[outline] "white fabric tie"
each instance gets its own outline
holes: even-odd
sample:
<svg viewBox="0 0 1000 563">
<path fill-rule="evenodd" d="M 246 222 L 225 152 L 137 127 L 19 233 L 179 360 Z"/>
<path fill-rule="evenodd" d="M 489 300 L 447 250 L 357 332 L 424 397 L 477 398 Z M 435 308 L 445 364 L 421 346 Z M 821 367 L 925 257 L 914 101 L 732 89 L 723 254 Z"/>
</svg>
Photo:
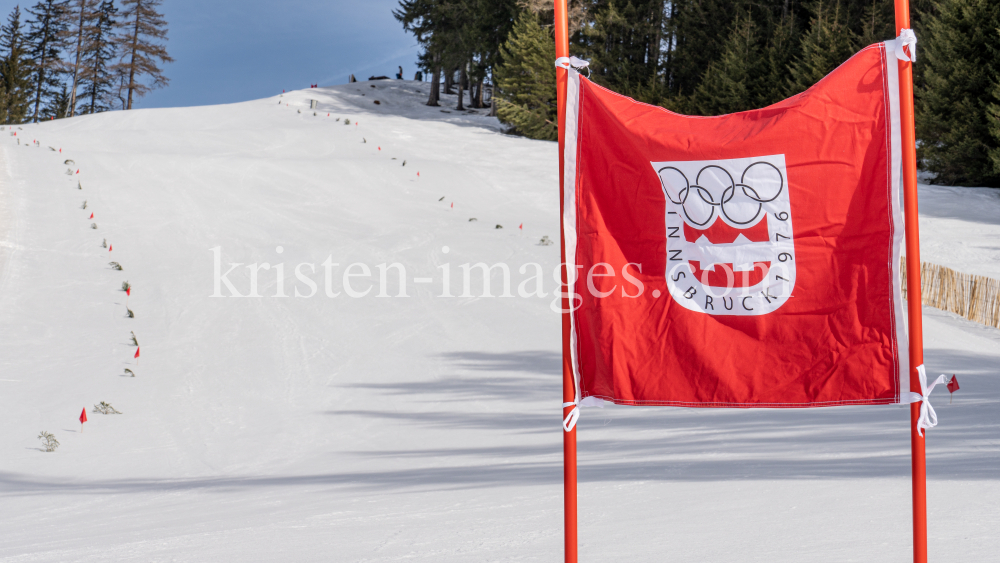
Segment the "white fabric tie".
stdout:
<svg viewBox="0 0 1000 563">
<path fill-rule="evenodd" d="M 589 66 L 589 61 L 583 60 L 573 56 L 569 57 L 560 57 L 555 60 L 555 66 L 566 69 L 573 68 L 580 70 Z"/>
<path fill-rule="evenodd" d="M 565 432 L 569 432 L 573 430 L 579 418 L 580 412 L 579 406 L 577 401 L 571 402 L 563 402 L 563 408 L 572 406 L 574 407 L 566 417 L 563 422 L 563 427 Z"/>
<path fill-rule="evenodd" d="M 928 386 L 924 364 L 917 367 L 921 389 L 921 394 L 913 392 L 906 392 L 901 399 L 905 399 L 905 403 L 912 403 L 921 402 L 920 413 L 917 424 L 918 434 L 924 436 L 923 430 L 935 427 L 938 422 L 936 413 L 929 401 L 929 397 L 935 386 L 939 384 L 947 384 L 950 378 L 944 374 L 940 375 L 935 381 Z"/>
<path fill-rule="evenodd" d="M 564 431 L 569 432 L 573 430 L 580 416 L 580 406 L 604 408 L 604 400 L 596 397 L 587 397 L 582 400 L 562 403 L 563 408 L 570 407 L 574 407 L 565 418 L 563 424 Z"/>
<path fill-rule="evenodd" d="M 896 38 L 894 51 L 898 59 L 905 61 L 916 62 L 916 49 L 917 39 L 912 29 L 901 29 L 899 37 Z M 904 46 L 909 48 L 909 56 L 903 51 Z"/>
</svg>

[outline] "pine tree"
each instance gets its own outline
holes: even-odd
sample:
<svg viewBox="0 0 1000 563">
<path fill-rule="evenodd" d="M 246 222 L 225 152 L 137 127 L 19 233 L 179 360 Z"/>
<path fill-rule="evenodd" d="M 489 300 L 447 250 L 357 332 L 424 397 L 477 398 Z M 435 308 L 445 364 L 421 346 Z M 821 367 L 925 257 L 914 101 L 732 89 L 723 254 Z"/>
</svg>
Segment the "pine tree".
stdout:
<svg viewBox="0 0 1000 563">
<path fill-rule="evenodd" d="M 72 77 L 70 89 L 70 98 L 66 109 L 66 113 L 70 118 L 75 114 L 77 97 L 84 46 L 84 42 L 88 27 L 88 22 L 92 19 L 98 0 L 70 0 L 72 4 L 68 5 L 68 19 L 71 24 L 67 33 L 67 55 L 69 59 L 65 64 L 72 69 Z"/>
<path fill-rule="evenodd" d="M 33 106 L 31 121 L 38 122 L 41 108 L 43 103 L 57 94 L 61 83 L 59 78 L 61 62 L 59 57 L 67 27 L 65 22 L 66 8 L 66 0 L 41 0 L 28 12 L 35 18 L 29 22 L 29 32 L 26 37 L 30 49 L 31 63 L 31 79 L 33 90 L 31 102 Z"/>
<path fill-rule="evenodd" d="M 472 0 L 474 4 L 475 20 L 473 28 L 470 32 L 473 37 L 470 70 L 470 95 L 474 96 L 471 106 L 478 108 L 486 107 L 485 98 L 486 83 L 500 61 L 500 48 L 507 39 L 520 12 L 518 0 Z"/>
<path fill-rule="evenodd" d="M 860 15 L 860 24 L 854 32 L 857 37 L 858 46 L 863 47 L 895 37 L 894 3 L 883 0 L 875 0 L 861 8 Z M 856 17 L 852 14 L 852 21 Z M 911 28 L 912 22 L 915 18 L 911 18 Z"/>
<path fill-rule="evenodd" d="M 719 57 L 711 62 L 689 95 L 674 94 L 662 104 L 678 112 L 711 115 L 761 108 L 784 99 L 789 66 L 799 55 L 799 42 L 797 6 L 790 0 L 786 2 L 733 3 L 735 18 Z"/>
<path fill-rule="evenodd" d="M 665 87 L 668 97 L 676 99 L 691 95 L 696 89 L 709 65 L 720 57 L 730 34 L 735 13 L 742 3 L 731 0 L 681 0 L 670 3 L 666 26 L 667 42 L 672 46 L 665 55 L 663 62 L 666 74 Z"/>
<path fill-rule="evenodd" d="M 814 16 L 809 30 L 803 38 L 801 45 L 801 55 L 789 68 L 788 95 L 793 95 L 804 91 L 820 80 L 853 55 L 856 50 L 855 39 L 847 25 L 847 10 L 842 7 L 840 0 L 818 0 L 814 9 Z"/>
<path fill-rule="evenodd" d="M 48 120 L 53 118 L 60 119 L 67 116 L 67 109 L 70 103 L 70 95 L 66 84 L 63 83 L 60 90 L 55 93 L 49 100 L 47 104 L 41 109 L 40 118 L 43 120 Z"/>
<path fill-rule="evenodd" d="M 712 113 L 767 106 L 812 85 L 866 45 L 893 37 L 893 0 L 570 0 L 571 52 L 589 60 L 593 80 L 622 94 L 683 112 Z M 552 0 L 402 0 L 395 15 L 422 45 L 421 66 L 431 74 L 444 73 L 447 94 L 461 68 L 465 70 L 475 92 L 483 92 L 480 85 L 493 70 L 494 83 L 499 81 L 496 71 L 503 60 L 491 48 L 512 39 L 513 5 L 537 15 L 540 26 L 547 29 L 552 19 Z M 914 0 L 914 25 L 919 27 L 936 9 L 937 0 Z M 428 105 L 437 105 L 438 91 L 435 79 Z M 481 97 L 470 91 L 473 108 Z"/>
<path fill-rule="evenodd" d="M 442 54 L 447 43 L 445 36 L 447 32 L 438 0 L 400 0 L 399 9 L 393 11 L 393 15 L 403 26 L 404 30 L 414 34 L 418 42 L 424 49 L 419 60 L 423 69 L 432 75 L 430 95 L 426 105 L 431 106 L 439 106 L 440 96 L 440 80 L 442 69 Z"/>
<path fill-rule="evenodd" d="M 935 182 L 949 184 L 999 186 L 1000 178 L 990 157 L 997 154 L 998 138 L 990 134 L 989 109 L 997 79 L 996 72 L 1000 64 L 1000 5 L 992 0 L 945 0 L 939 4 L 939 13 L 926 22 L 927 36 L 918 49 L 918 58 L 923 66 L 923 85 L 917 91 L 917 116 L 916 130 L 921 141 L 918 152 L 923 168 L 936 174 Z"/>
<path fill-rule="evenodd" d="M 23 123 L 29 111 L 29 97 L 31 92 L 30 79 L 30 59 L 19 7 L 15 8 L 8 17 L 7 24 L 0 28 L 0 54 L 4 57 L 0 61 L 0 79 L 4 95 L 0 109 L 0 117 L 4 123 Z"/>
<path fill-rule="evenodd" d="M 121 50 L 128 59 L 124 64 L 127 74 L 127 109 L 132 109 L 134 97 L 141 97 L 153 89 L 166 86 L 169 82 L 158 65 L 162 63 L 168 63 L 174 61 L 167 53 L 166 49 L 160 42 L 166 41 L 167 31 L 167 22 L 157 10 L 163 0 L 122 0 L 123 8 L 121 16 L 122 24 L 126 31 L 121 37 Z M 140 77 L 149 77 L 151 84 L 140 83 Z"/>
<path fill-rule="evenodd" d="M 663 95 L 659 74 L 662 40 L 662 29 L 665 0 L 594 0 L 587 11 L 592 24 L 581 29 L 582 52 L 590 61 L 591 79 L 618 92 L 649 103 L 657 103 Z"/>
<path fill-rule="evenodd" d="M 436 53 L 431 54 L 429 60 L 429 66 L 427 66 L 431 73 L 431 85 L 429 97 L 426 106 L 439 106 L 440 96 L 440 82 L 441 74 L 440 55 Z"/>
<path fill-rule="evenodd" d="M 111 92 L 115 85 L 117 76 L 113 61 L 116 55 L 115 31 L 117 10 L 112 0 L 104 0 L 91 15 L 85 30 L 81 57 L 80 84 L 83 88 L 84 100 L 78 109 L 81 113 L 93 113 L 110 110 Z"/>
<path fill-rule="evenodd" d="M 787 79 L 790 67 L 801 55 L 801 39 L 799 29 L 799 19 L 788 15 L 778 20 L 772 30 L 765 49 L 766 67 L 760 86 L 760 107 L 765 107 L 785 99 L 787 92 Z"/>
<path fill-rule="evenodd" d="M 762 104 L 760 92 L 766 70 L 767 59 L 763 55 L 756 33 L 755 25 L 750 17 L 744 17 L 735 22 L 734 28 L 720 58 L 710 64 L 687 105 L 689 112 L 699 115 L 718 115 L 759 108 Z"/>
<path fill-rule="evenodd" d="M 517 20 L 507 42 L 501 47 L 500 52 L 503 62 L 496 68 L 495 77 L 498 91 L 495 96 L 498 116 L 501 121 L 512 126 L 516 131 L 531 138 L 553 140 L 557 138 L 555 72 L 553 62 L 555 58 L 554 37 L 540 25 L 536 16 L 526 10 Z"/>
<path fill-rule="evenodd" d="M 461 89 L 469 91 L 470 107 L 482 107 L 486 80 L 494 71 L 499 61 L 499 48 L 508 37 L 518 10 L 519 0 L 401 0 L 398 9 L 393 11 L 394 17 L 403 24 L 405 30 L 415 35 L 423 50 L 419 58 L 421 69 L 432 75 L 431 90 L 427 105 L 438 106 L 440 99 L 440 77 L 443 72 L 445 79 L 445 94 L 451 94 L 455 76 L 460 74 Z M 464 101 L 460 101 L 460 110 L 464 105 Z"/>
</svg>

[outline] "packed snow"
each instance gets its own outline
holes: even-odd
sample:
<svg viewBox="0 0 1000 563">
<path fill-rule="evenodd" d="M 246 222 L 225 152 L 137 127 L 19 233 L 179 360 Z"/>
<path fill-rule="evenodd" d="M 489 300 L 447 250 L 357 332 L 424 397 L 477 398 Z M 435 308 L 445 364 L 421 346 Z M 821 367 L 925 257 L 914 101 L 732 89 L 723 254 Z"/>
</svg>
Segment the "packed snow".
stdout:
<svg viewBox="0 0 1000 563">
<path fill-rule="evenodd" d="M 921 225 L 921 260 L 952 268 L 961 272 L 985 276 L 1000 280 L 1000 190 L 993 188 L 969 188 L 928 185 L 920 185 Z"/>
<path fill-rule="evenodd" d="M 221 106 L 111 112 L 0 131 L 0 559 L 6 562 L 123 561 L 558 561 L 562 552 L 560 319 L 550 308 L 560 247 L 539 242 L 559 239 L 556 144 L 508 136 L 486 110 L 456 112 L 454 96 L 444 95 L 440 109 L 424 106 L 428 84 L 389 80 L 291 92 L 261 100 Z M 611 407 L 585 410 L 579 424 L 581 561 L 813 562 L 911 560 L 910 459 L 907 406 L 792 410 L 727 410 Z M 962 387 L 952 402 L 941 387 L 932 398 L 941 421 L 928 438 L 929 550 L 932 561 L 988 561 L 1000 550 L 1000 332 L 933 309 L 924 310 L 928 374 L 957 373 Z M 921 186 L 923 260 L 1000 278 L 1000 191 Z M 462 263 L 509 264 L 512 297 L 502 297 L 501 270 L 491 270 L 492 297 L 481 297 L 482 276 L 473 270 L 473 297 L 462 297 Z M 216 258 L 236 293 L 252 293 L 251 264 L 256 264 L 258 297 L 237 297 L 216 274 Z M 379 264 L 405 267 L 405 290 L 390 266 L 382 293 Z M 39 431 L 52 432 L 61 444 L 55 452 L 42 452 Z M 533 293 L 532 262 L 542 266 L 544 298 Z M 123 414 L 92 412 L 104 400 Z"/>
</svg>

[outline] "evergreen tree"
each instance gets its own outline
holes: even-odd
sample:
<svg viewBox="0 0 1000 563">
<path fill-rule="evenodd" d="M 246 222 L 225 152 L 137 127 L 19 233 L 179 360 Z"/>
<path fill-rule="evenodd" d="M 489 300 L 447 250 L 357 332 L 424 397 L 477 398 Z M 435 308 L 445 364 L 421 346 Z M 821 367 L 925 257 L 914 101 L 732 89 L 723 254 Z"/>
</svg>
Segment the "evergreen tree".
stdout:
<svg viewBox="0 0 1000 563">
<path fill-rule="evenodd" d="M 664 86 L 668 97 L 677 100 L 691 95 L 697 88 L 708 66 L 720 57 L 729 38 L 735 13 L 742 3 L 731 0 L 679 0 L 670 4 L 666 27 L 667 42 L 670 47 L 663 60 L 666 74 Z"/>
<path fill-rule="evenodd" d="M 157 10 L 163 0 L 121 0 L 124 7 L 121 17 L 125 32 L 121 37 L 121 50 L 129 59 L 124 65 L 127 73 L 127 109 L 132 109 L 133 97 L 141 97 L 152 89 L 166 86 L 169 82 L 157 64 L 173 62 L 172 58 L 168 55 L 165 47 L 158 42 L 166 41 L 167 31 L 167 22 Z M 139 81 L 140 77 L 148 77 L 152 82 L 148 85 Z"/>
<path fill-rule="evenodd" d="M 6 123 L 21 123 L 25 121 L 29 110 L 29 97 L 31 92 L 30 77 L 30 56 L 24 33 L 19 7 L 16 6 L 8 17 L 7 24 L 0 28 L 0 54 L 4 57 L 0 61 L 0 80 L 4 94 L 3 103 L 0 107 L 0 118 Z"/>
<path fill-rule="evenodd" d="M 424 52 L 420 59 L 423 69 L 432 75 L 430 96 L 427 101 L 428 106 L 438 106 L 440 101 L 440 83 L 442 71 L 445 75 L 445 94 L 451 94 L 451 79 L 459 64 L 458 59 L 465 59 L 465 42 L 461 36 L 465 26 L 462 22 L 462 17 L 472 17 L 462 0 L 400 0 L 399 9 L 393 11 L 393 16 L 403 24 L 403 29 L 415 35 Z"/>
<path fill-rule="evenodd" d="M 509 36 L 520 12 L 517 0 L 475 0 L 477 16 L 475 26 L 472 32 L 475 39 L 471 70 L 471 77 L 474 82 L 475 101 L 471 106 L 479 108 L 485 106 L 485 83 L 493 74 L 500 61 L 500 49 Z"/>
<path fill-rule="evenodd" d="M 894 3 L 882 0 L 875 0 L 861 8 L 859 15 L 860 23 L 851 28 L 857 38 L 858 48 L 895 38 L 895 26 Z M 850 20 L 853 24 L 855 16 L 852 12 Z M 911 18 L 911 28 L 913 23 L 916 18 Z M 918 2 L 911 2 L 911 6 Z"/>
<path fill-rule="evenodd" d="M 491 75 L 499 61 L 499 48 L 508 36 L 516 15 L 518 0 L 400 0 L 399 8 L 392 13 L 403 25 L 404 29 L 414 34 L 424 50 L 418 61 L 424 71 L 432 75 L 431 92 L 427 105 L 438 105 L 440 93 L 439 84 L 441 72 L 445 74 L 445 93 L 450 94 L 454 76 L 461 73 L 461 89 L 469 88 L 471 107 L 482 107 L 485 78 Z M 462 109 L 461 98 L 458 109 Z"/>
<path fill-rule="evenodd" d="M 477 46 L 476 28 L 477 20 L 480 15 L 476 0 L 436 0 L 435 17 L 439 24 L 435 31 L 436 39 L 435 43 L 438 49 L 443 68 L 451 69 L 449 77 L 457 75 L 459 87 L 456 110 L 464 111 L 462 94 L 467 78 L 467 68 Z M 446 81 L 445 93 L 450 93 L 450 84 Z"/>
<path fill-rule="evenodd" d="M 657 103 L 663 95 L 659 73 L 665 3 L 663 0 L 594 0 L 586 11 L 591 24 L 583 28 L 577 43 L 585 57 L 590 60 L 591 79 L 618 92 L 646 102 Z"/>
<path fill-rule="evenodd" d="M 498 116 L 501 121 L 512 126 L 514 130 L 531 138 L 553 140 L 557 139 L 556 104 L 556 72 L 553 63 L 555 56 L 554 37 L 541 26 L 533 13 L 525 10 L 517 20 L 507 42 L 501 47 L 500 52 L 503 61 L 495 70 L 497 91 L 495 95 Z"/>
<path fill-rule="evenodd" d="M 990 134 L 989 106 L 993 99 L 1000 59 L 1000 5 L 991 0 L 945 0 L 939 4 L 939 12 L 926 22 L 927 38 L 920 43 L 918 58 L 923 63 L 923 84 L 917 91 L 917 132 L 921 141 L 918 152 L 924 168 L 936 174 L 935 182 L 948 184 L 999 186 L 1000 179 L 991 156 L 997 158 L 998 138 Z"/>
<path fill-rule="evenodd" d="M 81 55 L 80 84 L 83 89 L 83 101 L 78 108 L 79 113 L 94 113 L 111 110 L 111 93 L 117 82 L 117 72 L 113 62 L 117 53 L 115 32 L 117 10 L 112 0 L 103 0 L 92 14 L 85 29 L 83 46 Z"/>
<path fill-rule="evenodd" d="M 840 1 L 818 0 L 815 6 L 814 15 L 809 30 L 802 39 L 800 57 L 794 61 L 789 69 L 788 95 L 793 95 L 804 91 L 820 80 L 853 55 L 856 50 L 855 39 L 847 25 L 847 10 L 842 6 Z"/>
<path fill-rule="evenodd" d="M 66 0 L 41 0 L 28 12 L 35 18 L 28 23 L 27 42 L 30 48 L 32 93 L 32 122 L 38 121 L 42 104 L 56 95 L 61 84 L 59 77 L 61 62 L 59 56 L 67 26 L 65 22 L 66 8 Z"/>
<path fill-rule="evenodd" d="M 894 37 L 894 0 L 571 0 L 569 4 L 571 51 L 589 61 L 593 80 L 619 93 L 685 113 L 716 114 L 764 107 L 808 88 L 852 56 L 861 47 Z M 395 14 L 407 30 L 414 33 L 423 48 L 419 64 L 434 76 L 429 106 L 438 104 L 440 73 L 444 72 L 447 94 L 457 74 L 462 88 L 470 87 L 470 105 L 477 107 L 484 81 L 492 74 L 498 101 L 492 109 L 505 108 L 503 118 L 516 129 L 535 137 L 552 138 L 554 129 L 547 116 L 550 95 L 530 88 L 524 76 L 551 74 L 531 60 L 536 46 L 525 38 L 526 24 L 518 20 L 517 32 L 512 31 L 514 4 L 536 15 L 535 27 L 546 31 L 552 20 L 552 0 L 402 0 Z M 928 40 L 921 31 L 937 13 L 944 0 L 913 0 L 913 24 L 925 46 Z M 918 89 L 923 77 L 922 63 L 915 68 Z M 505 42 L 505 50 L 493 52 L 491 47 Z"/>
<path fill-rule="evenodd" d="M 98 5 L 98 0 L 70 0 L 68 7 L 68 20 L 71 24 L 67 32 L 67 55 L 69 59 L 65 62 L 66 66 L 72 68 L 72 77 L 70 89 L 70 97 L 66 111 L 67 115 L 71 117 L 75 114 L 77 97 L 85 38 L 88 28 L 88 24 L 94 17 L 95 9 Z"/>
<path fill-rule="evenodd" d="M 765 107 L 778 102 L 786 98 L 789 69 L 801 55 L 801 40 L 799 28 L 799 18 L 788 16 L 780 19 L 773 28 L 765 50 L 766 66 L 761 86 L 760 99 L 760 107 Z"/>
<path fill-rule="evenodd" d="M 420 68 L 432 75 L 430 96 L 426 105 L 431 106 L 438 106 L 440 97 L 439 85 L 440 79 L 440 56 L 436 49 L 430 49 L 433 38 L 433 24 L 431 17 L 433 10 L 433 0 L 401 0 L 399 8 L 393 11 L 393 15 L 403 26 L 404 30 L 414 34 L 418 42 L 423 48 L 418 60 Z"/>
<path fill-rule="evenodd" d="M 719 57 L 711 61 L 689 95 L 677 93 L 667 98 L 662 104 L 678 112 L 711 115 L 761 108 L 785 98 L 788 67 L 798 57 L 799 37 L 796 4 L 790 1 L 784 2 L 733 3 L 735 18 Z"/>
<path fill-rule="evenodd" d="M 672 3 L 667 11 L 666 43 L 675 45 L 663 55 L 665 99 L 660 104 L 682 113 L 716 114 L 764 107 L 785 98 L 788 67 L 799 55 L 800 30 L 808 20 L 808 13 L 800 0 L 679 0 Z M 731 22 L 724 28 L 713 27 L 710 22 L 717 13 L 725 14 L 719 19 Z"/>
<path fill-rule="evenodd" d="M 710 64 L 687 105 L 687 112 L 699 115 L 718 115 L 759 108 L 763 105 L 761 91 L 765 81 L 767 59 L 763 55 L 752 18 L 746 17 L 735 21 L 733 31 L 726 43 L 720 58 Z"/>
<path fill-rule="evenodd" d="M 48 102 L 42 109 L 40 115 L 40 120 L 60 119 L 67 116 L 67 109 L 70 105 L 70 95 L 66 84 L 63 83 L 60 90 L 50 97 Z"/>
</svg>

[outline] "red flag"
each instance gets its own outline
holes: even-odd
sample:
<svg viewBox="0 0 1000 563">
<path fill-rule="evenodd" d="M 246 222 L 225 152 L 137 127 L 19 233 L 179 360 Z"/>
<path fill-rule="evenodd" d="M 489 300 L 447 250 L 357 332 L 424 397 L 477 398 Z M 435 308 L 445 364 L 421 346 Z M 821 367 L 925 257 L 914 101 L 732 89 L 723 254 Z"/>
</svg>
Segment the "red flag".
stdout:
<svg viewBox="0 0 1000 563">
<path fill-rule="evenodd" d="M 450 207 L 452 208 L 454 207 L 454 203 L 452 202 Z"/>
<path fill-rule="evenodd" d="M 420 176 L 420 172 L 418 171 L 417 170 L 417 174 L 418 178 Z"/>
<path fill-rule="evenodd" d="M 87 419 L 86 409 L 84 408 L 81 413 L 79 419 L 80 423 L 82 424 L 86 422 L 87 422 L 88 418 Z"/>
<path fill-rule="evenodd" d="M 79 168 L 76 172 L 76 174 L 79 174 L 80 172 Z"/>
<path fill-rule="evenodd" d="M 94 218 L 94 214 L 92 212 L 89 218 L 89 219 L 93 219 Z"/>
<path fill-rule="evenodd" d="M 590 396 L 621 404 L 702 407 L 799 407 L 898 403 L 909 385 L 899 270 L 903 231 L 898 192 L 901 154 L 897 61 L 892 41 L 867 47 L 802 94 L 763 109 L 715 117 L 688 117 L 607 91 L 574 71 L 569 72 L 565 161 L 565 225 L 567 268 L 576 274 L 570 286 L 572 360 L 581 400 Z"/>
<path fill-rule="evenodd" d="M 126 288 L 126 292 L 127 296 L 130 296 L 131 288 L 129 287 L 130 288 Z"/>
<path fill-rule="evenodd" d="M 381 149 L 379 145 L 378 149 L 380 152 Z"/>
<path fill-rule="evenodd" d="M 947 385 L 947 388 L 950 393 L 953 393 L 960 389 L 960 387 L 956 377 L 953 373 L 953 376 Z"/>
<path fill-rule="evenodd" d="M 522 222 L 519 226 L 519 229 L 522 230 L 523 230 L 523 224 Z"/>
<path fill-rule="evenodd" d="M 113 245 L 110 245 L 109 243 L 109 252 L 113 250 Z"/>
<path fill-rule="evenodd" d="M 137 345 L 137 349 L 134 355 L 134 358 L 137 359 L 140 357 L 140 349 Z"/>
</svg>

